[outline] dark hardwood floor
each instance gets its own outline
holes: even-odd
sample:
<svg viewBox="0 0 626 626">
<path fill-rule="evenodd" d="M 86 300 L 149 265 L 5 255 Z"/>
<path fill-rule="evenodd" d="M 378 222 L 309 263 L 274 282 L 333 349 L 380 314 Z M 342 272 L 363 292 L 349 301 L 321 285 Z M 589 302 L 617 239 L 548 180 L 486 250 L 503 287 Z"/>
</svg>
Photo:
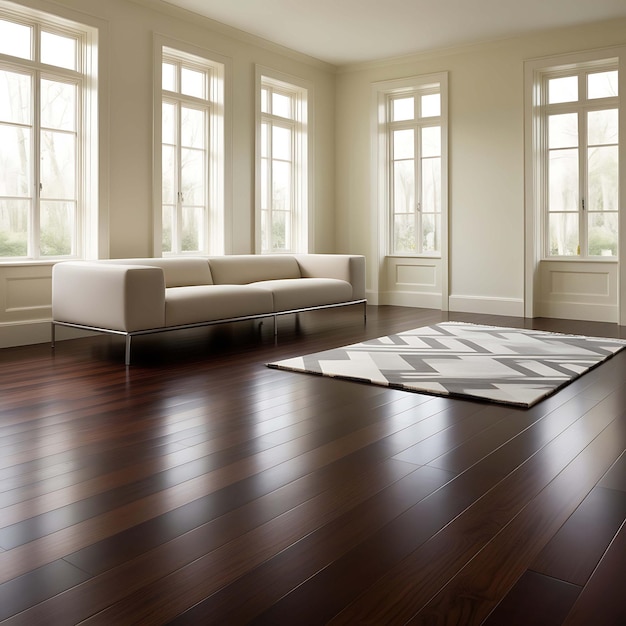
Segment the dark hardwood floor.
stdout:
<svg viewBox="0 0 626 626">
<path fill-rule="evenodd" d="M 409 393 L 356 383 L 268 369 L 267 362 L 405 330 L 446 319 L 626 338 L 626 328 L 611 324 L 471 315 L 395 307 L 369 307 L 366 326 L 359 307 L 280 318 L 278 342 L 274 342 L 272 324 L 245 323 L 139 338 L 133 343 L 133 366 L 124 367 L 123 340 L 102 336 L 61 341 L 53 352 L 48 344 L 0 350 L 0 622 L 29 625 L 104 624 L 355 624 L 626 625 L 626 350 L 529 410 Z"/>
</svg>

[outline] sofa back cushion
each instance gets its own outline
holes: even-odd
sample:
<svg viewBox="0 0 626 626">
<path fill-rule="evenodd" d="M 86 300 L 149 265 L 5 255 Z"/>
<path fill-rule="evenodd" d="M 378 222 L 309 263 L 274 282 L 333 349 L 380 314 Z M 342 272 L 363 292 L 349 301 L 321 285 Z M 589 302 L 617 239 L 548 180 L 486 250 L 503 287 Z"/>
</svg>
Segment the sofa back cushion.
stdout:
<svg viewBox="0 0 626 626">
<path fill-rule="evenodd" d="M 218 257 L 209 257 L 209 264 L 212 277 L 215 284 L 247 284 L 267 280 L 301 278 L 300 266 L 294 257 L 290 255 L 227 255 Z"/>
<path fill-rule="evenodd" d="M 181 287 L 195 285 L 208 285 L 213 284 L 211 273 L 206 257 L 179 257 L 175 258 L 144 258 L 122 259 L 107 260 L 106 263 L 110 263 L 128 265 L 139 265 L 156 267 L 160 267 L 164 272 L 165 284 L 166 288 L 173 287 Z"/>
</svg>

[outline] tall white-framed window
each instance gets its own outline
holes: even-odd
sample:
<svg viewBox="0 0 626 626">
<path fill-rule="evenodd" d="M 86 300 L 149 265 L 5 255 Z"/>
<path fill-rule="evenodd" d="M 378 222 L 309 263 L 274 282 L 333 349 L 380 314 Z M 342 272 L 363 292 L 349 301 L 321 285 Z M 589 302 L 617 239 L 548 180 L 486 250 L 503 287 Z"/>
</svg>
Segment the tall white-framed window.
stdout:
<svg viewBox="0 0 626 626">
<path fill-rule="evenodd" d="M 617 58 L 604 58 L 565 66 L 545 67 L 535 73 L 533 113 L 535 151 L 536 193 L 542 236 L 542 257 L 546 259 L 590 259 L 602 257 L 618 257 L 619 177 L 619 71 Z"/>
<path fill-rule="evenodd" d="M 21 11 L 17 5 L 0 2 L 0 261 L 52 260 L 96 255 L 97 246 L 98 182 L 97 29 L 45 13 L 32 10 Z"/>
<path fill-rule="evenodd" d="M 262 253 L 308 252 L 311 233 L 310 225 L 310 182 L 312 166 L 309 137 L 311 131 L 310 86 L 291 77 L 287 77 L 263 68 L 257 68 L 256 210 L 256 251 Z"/>
<path fill-rule="evenodd" d="M 385 219 L 385 254 L 393 256 L 413 256 L 440 257 L 442 253 L 442 232 L 447 212 L 447 75 L 441 74 L 390 82 L 387 87 L 378 91 L 378 109 L 377 134 L 379 143 L 378 154 L 378 168 L 381 179 L 379 200 Z"/>
<path fill-rule="evenodd" d="M 221 254 L 224 250 L 224 184 L 225 174 L 224 89 L 225 67 L 223 63 L 161 44 L 158 76 L 160 87 L 160 108 L 155 113 L 156 136 L 161 140 L 156 143 L 155 174 L 159 182 L 157 194 L 160 198 L 154 247 L 156 255 Z"/>
</svg>

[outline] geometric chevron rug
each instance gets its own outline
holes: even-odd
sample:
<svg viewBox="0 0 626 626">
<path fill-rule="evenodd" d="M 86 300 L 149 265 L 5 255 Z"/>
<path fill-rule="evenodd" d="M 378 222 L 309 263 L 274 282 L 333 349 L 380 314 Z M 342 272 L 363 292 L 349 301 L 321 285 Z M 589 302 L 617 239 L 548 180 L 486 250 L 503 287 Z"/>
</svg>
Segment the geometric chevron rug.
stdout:
<svg viewBox="0 0 626 626">
<path fill-rule="evenodd" d="M 507 328 L 455 322 L 445 322 L 334 349 L 270 363 L 268 367 L 357 381 L 420 393 L 486 401 L 529 407 L 560 389 L 626 347 L 626 340 L 588 337 L 523 329 Z"/>
</svg>

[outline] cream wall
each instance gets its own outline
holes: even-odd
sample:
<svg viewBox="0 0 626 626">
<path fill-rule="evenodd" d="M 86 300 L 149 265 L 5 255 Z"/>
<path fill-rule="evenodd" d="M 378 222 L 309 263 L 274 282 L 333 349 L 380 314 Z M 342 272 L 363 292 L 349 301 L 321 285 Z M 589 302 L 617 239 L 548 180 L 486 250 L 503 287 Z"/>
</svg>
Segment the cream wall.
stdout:
<svg viewBox="0 0 626 626">
<path fill-rule="evenodd" d="M 380 294 L 387 293 L 387 301 L 393 303 L 394 285 L 389 284 L 388 273 L 376 258 L 376 220 L 371 207 L 371 173 L 370 152 L 372 83 L 447 71 L 449 86 L 449 287 L 449 309 L 524 316 L 524 60 L 626 43 L 626 19 L 581 27 L 538 32 L 524 37 L 441 51 L 359 67 L 341 68 L 337 81 L 336 164 L 337 250 L 368 254 L 368 296 L 375 300 Z M 420 306 L 420 295 L 415 295 L 413 305 Z"/>
<path fill-rule="evenodd" d="M 247 253 L 254 251 L 254 162 L 255 114 L 254 105 L 255 65 L 261 65 L 306 81 L 310 84 L 314 107 L 314 252 L 332 252 L 335 248 L 334 191 L 334 120 L 336 68 L 154 0 L 20 0 L 18 4 L 96 26 L 100 32 L 102 117 L 101 124 L 100 257 L 151 257 L 153 228 L 152 181 L 153 39 L 155 34 L 215 53 L 225 60 L 229 70 L 226 79 L 226 106 L 232 142 L 225 193 L 227 200 L 226 252 Z M 0 265 L 0 346 L 17 345 L 49 340 L 51 264 Z"/>
</svg>

